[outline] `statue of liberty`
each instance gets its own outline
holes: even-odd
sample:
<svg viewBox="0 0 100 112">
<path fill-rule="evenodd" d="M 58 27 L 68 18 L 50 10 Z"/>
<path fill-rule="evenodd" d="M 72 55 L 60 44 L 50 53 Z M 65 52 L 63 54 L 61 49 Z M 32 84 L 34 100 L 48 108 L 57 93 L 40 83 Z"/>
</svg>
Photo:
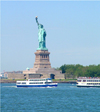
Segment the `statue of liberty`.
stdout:
<svg viewBox="0 0 100 112">
<path fill-rule="evenodd" d="M 35 20 L 36 18 L 36 22 L 38 26 L 39 31 L 38 34 L 39 48 L 36 50 L 48 50 L 46 47 L 46 40 L 45 36 L 46 38 L 46 33 L 45 29 L 44 29 L 42 24 L 39 24 L 37 16 L 36 16 Z"/>
</svg>

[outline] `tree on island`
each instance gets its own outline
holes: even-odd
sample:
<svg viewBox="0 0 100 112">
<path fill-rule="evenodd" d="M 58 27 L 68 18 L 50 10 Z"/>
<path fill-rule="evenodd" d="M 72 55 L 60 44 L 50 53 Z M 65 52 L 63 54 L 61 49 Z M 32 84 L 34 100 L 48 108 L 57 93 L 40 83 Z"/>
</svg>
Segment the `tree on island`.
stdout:
<svg viewBox="0 0 100 112">
<path fill-rule="evenodd" d="M 61 72 L 64 73 L 66 78 L 70 78 L 83 77 L 100 77 L 100 64 L 98 65 L 94 65 L 84 66 L 79 64 L 73 65 L 67 65 L 65 64 L 63 65 L 58 69 L 63 71 Z"/>
</svg>

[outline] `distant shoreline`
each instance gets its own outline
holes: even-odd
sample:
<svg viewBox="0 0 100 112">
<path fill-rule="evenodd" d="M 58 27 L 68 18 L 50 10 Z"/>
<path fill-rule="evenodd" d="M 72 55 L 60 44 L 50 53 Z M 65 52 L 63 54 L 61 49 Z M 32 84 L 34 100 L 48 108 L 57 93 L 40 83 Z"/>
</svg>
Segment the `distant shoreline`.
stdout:
<svg viewBox="0 0 100 112">
<path fill-rule="evenodd" d="M 55 83 L 65 83 L 76 84 L 76 81 L 52 81 Z M 16 83 L 16 80 L 2 80 L 1 78 L 0 83 Z"/>
<path fill-rule="evenodd" d="M 16 83 L 16 81 L 14 80 L 2 80 L 1 78 L 0 83 Z"/>
</svg>

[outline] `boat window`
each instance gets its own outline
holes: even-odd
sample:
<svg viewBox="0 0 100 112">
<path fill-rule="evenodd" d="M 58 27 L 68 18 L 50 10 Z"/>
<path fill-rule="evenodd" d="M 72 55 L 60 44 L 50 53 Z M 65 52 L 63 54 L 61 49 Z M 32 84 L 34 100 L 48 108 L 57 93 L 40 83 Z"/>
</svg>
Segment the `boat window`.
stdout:
<svg viewBox="0 0 100 112">
<path fill-rule="evenodd" d="M 28 84 L 43 84 L 43 82 L 31 82 Z"/>
<path fill-rule="evenodd" d="M 29 84 L 34 84 L 34 82 L 30 82 Z"/>
<path fill-rule="evenodd" d="M 45 84 L 50 84 L 52 82 L 45 82 Z"/>
<path fill-rule="evenodd" d="M 90 85 L 90 83 L 87 83 L 87 85 Z"/>
<path fill-rule="evenodd" d="M 83 80 L 83 82 L 86 82 L 86 80 Z"/>
<path fill-rule="evenodd" d="M 28 80 L 31 81 L 42 81 L 38 79 L 30 79 L 32 80 Z"/>
<path fill-rule="evenodd" d="M 81 82 L 81 80 L 78 80 L 78 82 Z"/>
<path fill-rule="evenodd" d="M 45 81 L 45 79 L 41 79 L 41 81 Z"/>
<path fill-rule="evenodd" d="M 22 84 L 26 84 L 26 82 L 22 82 Z"/>
<path fill-rule="evenodd" d="M 33 81 L 31 78 L 29 81 Z"/>
<path fill-rule="evenodd" d="M 21 82 L 17 82 L 17 84 L 21 84 Z"/>
<path fill-rule="evenodd" d="M 28 81 L 46 81 L 46 79 L 31 79 Z"/>
</svg>

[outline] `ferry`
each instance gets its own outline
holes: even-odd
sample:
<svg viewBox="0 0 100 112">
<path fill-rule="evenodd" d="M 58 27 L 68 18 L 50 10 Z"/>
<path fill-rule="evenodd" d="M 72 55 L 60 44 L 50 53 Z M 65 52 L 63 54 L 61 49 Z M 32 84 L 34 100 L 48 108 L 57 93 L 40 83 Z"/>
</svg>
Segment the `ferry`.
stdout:
<svg viewBox="0 0 100 112">
<path fill-rule="evenodd" d="M 77 87 L 100 87 L 100 78 L 96 77 L 81 77 L 77 78 Z"/>
<path fill-rule="evenodd" d="M 51 78 L 37 78 L 39 79 L 33 78 L 35 79 L 29 79 L 25 81 L 16 81 L 16 86 L 19 87 L 57 87 L 58 83 L 53 83 Z"/>
</svg>

